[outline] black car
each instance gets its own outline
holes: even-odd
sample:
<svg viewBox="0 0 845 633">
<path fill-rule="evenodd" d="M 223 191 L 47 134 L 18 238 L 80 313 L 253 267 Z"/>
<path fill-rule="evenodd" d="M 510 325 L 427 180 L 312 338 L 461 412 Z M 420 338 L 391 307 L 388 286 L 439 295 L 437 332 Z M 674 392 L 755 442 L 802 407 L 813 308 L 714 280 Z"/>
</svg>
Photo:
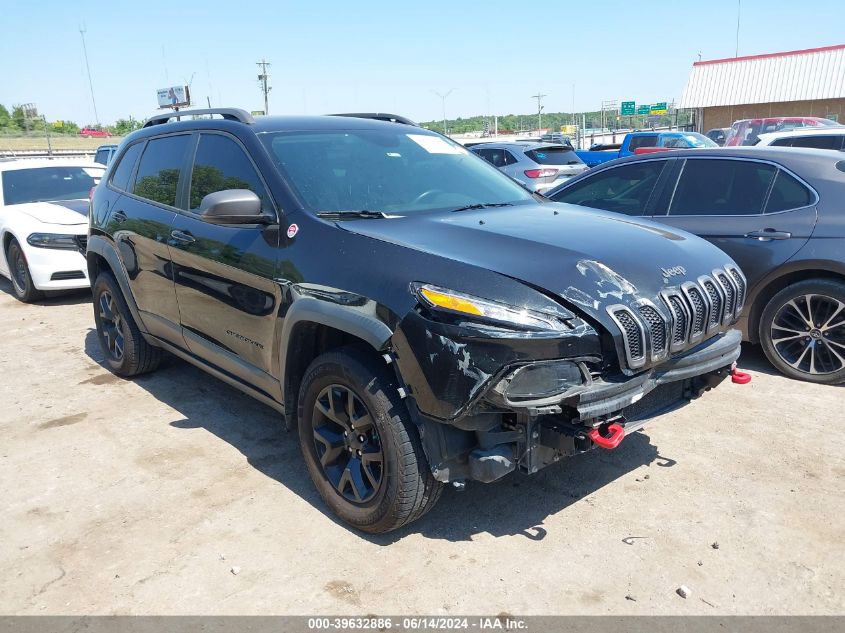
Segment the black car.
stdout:
<svg viewBox="0 0 845 633">
<path fill-rule="evenodd" d="M 747 340 L 760 343 L 772 364 L 785 375 L 813 382 L 833 384 L 845 382 L 845 163 L 839 153 L 809 149 L 725 148 L 626 158 L 604 165 L 546 194 L 552 200 L 652 219 L 676 229 L 682 229 L 708 239 L 737 261 L 749 279 L 747 307 L 739 323 Z"/>
<path fill-rule="evenodd" d="M 87 253 L 97 333 L 109 368 L 128 377 L 155 369 L 165 349 L 282 412 L 289 427 L 297 427 L 307 469 L 324 500 L 341 518 L 364 531 L 385 532 L 420 517 L 437 501 L 444 482 L 493 481 L 516 469 L 531 473 L 559 459 L 597 447 L 612 448 L 656 413 L 700 394 L 734 373 L 742 336 L 732 327 L 744 303 L 746 281 L 733 260 L 701 238 L 653 224 L 551 203 L 532 194 L 451 140 L 395 116 L 253 117 L 238 109 L 180 112 L 180 117 L 217 113 L 225 118 L 168 121 L 168 114 L 155 117 L 125 140 L 92 199 Z"/>
</svg>

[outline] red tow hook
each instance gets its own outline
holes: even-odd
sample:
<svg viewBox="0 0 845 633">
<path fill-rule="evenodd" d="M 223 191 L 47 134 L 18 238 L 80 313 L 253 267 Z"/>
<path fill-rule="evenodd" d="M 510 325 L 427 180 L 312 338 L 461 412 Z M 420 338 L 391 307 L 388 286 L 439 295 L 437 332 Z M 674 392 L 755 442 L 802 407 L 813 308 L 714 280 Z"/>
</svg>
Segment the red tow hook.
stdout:
<svg viewBox="0 0 845 633">
<path fill-rule="evenodd" d="M 745 372 L 743 372 L 737 369 L 736 364 L 733 364 L 730 373 L 732 382 L 736 384 L 744 385 L 750 383 L 752 379 L 751 375 Z"/>
<path fill-rule="evenodd" d="M 608 436 L 605 436 L 600 433 L 599 427 L 591 429 L 586 435 L 598 446 L 605 449 L 614 449 L 620 444 L 624 437 L 625 433 L 624 427 L 616 423 L 612 423 L 607 426 Z"/>
</svg>

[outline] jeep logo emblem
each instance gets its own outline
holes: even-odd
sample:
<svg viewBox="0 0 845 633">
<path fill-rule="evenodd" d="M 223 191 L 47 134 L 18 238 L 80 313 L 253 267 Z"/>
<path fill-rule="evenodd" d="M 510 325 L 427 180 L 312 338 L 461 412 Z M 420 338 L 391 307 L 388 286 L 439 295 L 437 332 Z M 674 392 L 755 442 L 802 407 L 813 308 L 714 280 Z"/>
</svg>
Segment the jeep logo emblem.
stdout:
<svg viewBox="0 0 845 633">
<path fill-rule="evenodd" d="M 669 278 L 674 276 L 685 275 L 687 271 L 684 267 L 680 266 L 676 266 L 671 268 L 661 268 L 664 277 Z"/>
</svg>

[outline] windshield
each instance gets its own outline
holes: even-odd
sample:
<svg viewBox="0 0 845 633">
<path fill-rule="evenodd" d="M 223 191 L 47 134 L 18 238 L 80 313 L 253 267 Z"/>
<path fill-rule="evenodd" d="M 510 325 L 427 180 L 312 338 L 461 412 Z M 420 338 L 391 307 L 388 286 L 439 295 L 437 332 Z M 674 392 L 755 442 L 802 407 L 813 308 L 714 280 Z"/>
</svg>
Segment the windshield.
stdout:
<svg viewBox="0 0 845 633">
<path fill-rule="evenodd" d="M 478 204 L 510 204 L 534 202 L 531 194 L 497 170 L 456 143 L 437 135 L 403 125 L 395 125 L 385 129 L 264 133 L 261 137 L 280 170 L 307 206 L 316 211 L 370 210 L 391 213 L 403 213 L 447 208 L 451 209 Z"/>
<path fill-rule="evenodd" d="M 572 148 L 562 147 L 549 147 L 526 151 L 525 154 L 535 162 L 542 165 L 575 165 L 583 163 Z"/>
<path fill-rule="evenodd" d="M 91 189 L 97 185 L 104 172 L 104 168 L 73 166 L 51 166 L 47 167 L 8 170 L 2 172 L 3 204 L 10 205 L 44 201 L 83 199 L 87 198 Z"/>
</svg>

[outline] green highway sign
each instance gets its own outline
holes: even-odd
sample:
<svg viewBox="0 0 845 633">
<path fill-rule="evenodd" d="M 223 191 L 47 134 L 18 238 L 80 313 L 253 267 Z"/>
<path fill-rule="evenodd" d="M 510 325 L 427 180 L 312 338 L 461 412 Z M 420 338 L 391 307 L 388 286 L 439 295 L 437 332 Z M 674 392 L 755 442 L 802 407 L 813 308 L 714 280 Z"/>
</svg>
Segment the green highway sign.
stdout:
<svg viewBox="0 0 845 633">
<path fill-rule="evenodd" d="M 640 115 L 646 115 L 650 114 L 651 109 L 651 105 L 640 105 L 637 109 L 636 113 Z"/>
<path fill-rule="evenodd" d="M 635 101 L 624 101 L 621 103 L 621 107 L 620 114 L 623 116 L 633 116 L 635 113 Z"/>
<path fill-rule="evenodd" d="M 655 115 L 665 115 L 668 111 L 666 102 L 661 102 L 652 105 L 651 107 L 650 114 Z"/>
</svg>

